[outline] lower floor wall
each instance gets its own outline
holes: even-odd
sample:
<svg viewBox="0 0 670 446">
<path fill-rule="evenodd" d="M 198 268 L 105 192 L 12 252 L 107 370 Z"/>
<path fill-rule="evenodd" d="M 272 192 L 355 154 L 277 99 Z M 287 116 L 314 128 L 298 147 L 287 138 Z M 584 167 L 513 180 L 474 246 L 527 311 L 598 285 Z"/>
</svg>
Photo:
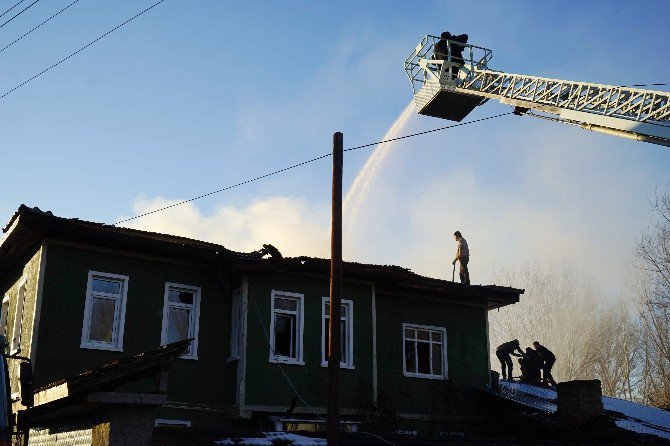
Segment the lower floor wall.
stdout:
<svg viewBox="0 0 670 446">
<path fill-rule="evenodd" d="M 81 426 L 73 425 L 68 426 L 67 425 L 54 429 L 31 429 L 29 435 L 29 446 L 89 446 L 93 444 L 93 428 L 88 428 L 80 429 Z"/>
</svg>

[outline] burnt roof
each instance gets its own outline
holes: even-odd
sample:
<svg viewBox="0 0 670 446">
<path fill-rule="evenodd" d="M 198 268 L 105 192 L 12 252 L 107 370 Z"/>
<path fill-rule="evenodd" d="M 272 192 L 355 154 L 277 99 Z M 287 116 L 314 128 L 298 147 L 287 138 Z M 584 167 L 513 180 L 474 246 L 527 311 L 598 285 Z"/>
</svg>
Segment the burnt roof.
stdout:
<svg viewBox="0 0 670 446">
<path fill-rule="evenodd" d="M 3 229 L 5 237 L 0 243 L 0 290 L 5 287 L 14 280 L 14 276 L 37 250 L 42 242 L 46 238 L 75 243 L 79 243 L 114 249 L 127 249 L 162 256 L 176 257 L 209 265 L 219 266 L 240 259 L 248 259 L 259 258 L 263 255 L 259 252 L 243 253 L 230 250 L 221 245 L 178 236 L 121 227 L 71 218 L 56 217 L 52 212 L 21 205 Z"/>
<path fill-rule="evenodd" d="M 484 304 L 490 309 L 518 302 L 520 294 L 524 293 L 523 289 L 492 285 L 469 285 L 423 276 L 413 272 L 409 269 L 392 265 L 378 265 L 353 262 L 343 262 L 342 271 L 344 280 L 362 280 L 374 282 L 377 294 L 382 294 L 441 297 L 453 300 L 465 299 L 469 302 Z M 233 269 L 242 272 L 264 271 L 303 274 L 330 275 L 330 259 L 304 257 L 299 257 L 276 259 L 261 259 L 253 261 L 242 260 L 234 264 Z"/>
<path fill-rule="evenodd" d="M 224 265 L 236 272 L 269 271 L 308 274 L 329 275 L 331 260 L 311 257 L 277 258 L 262 259 L 264 251 L 243 253 L 230 250 L 221 245 L 179 236 L 120 227 L 71 218 L 56 217 L 52 212 L 21 205 L 4 228 L 5 238 L 0 244 L 0 289 L 4 289 L 15 280 L 15 275 L 35 252 L 44 238 L 54 239 L 117 249 L 121 248 L 181 258 L 203 263 L 216 268 Z M 399 295 L 427 295 L 452 299 L 466 299 L 486 305 L 490 309 L 518 302 L 524 290 L 492 285 L 467 285 L 419 275 L 406 268 L 392 265 L 377 265 L 343 261 L 343 276 L 345 280 L 355 279 L 375 282 L 377 293 L 387 293 Z"/>
<path fill-rule="evenodd" d="M 31 208 L 22 204 L 2 230 L 6 234 L 18 220 L 36 230 L 48 231 L 48 236 L 65 236 L 74 241 L 84 240 L 92 238 L 113 238 L 117 241 L 134 239 L 138 243 L 145 243 L 158 242 L 163 245 L 170 245 L 185 248 L 203 249 L 227 255 L 234 258 L 260 258 L 259 252 L 243 253 L 230 250 L 221 245 L 180 236 L 121 227 L 107 224 L 81 220 L 77 218 L 65 218 L 56 216 L 50 211 L 42 211 L 37 207 Z"/>
</svg>

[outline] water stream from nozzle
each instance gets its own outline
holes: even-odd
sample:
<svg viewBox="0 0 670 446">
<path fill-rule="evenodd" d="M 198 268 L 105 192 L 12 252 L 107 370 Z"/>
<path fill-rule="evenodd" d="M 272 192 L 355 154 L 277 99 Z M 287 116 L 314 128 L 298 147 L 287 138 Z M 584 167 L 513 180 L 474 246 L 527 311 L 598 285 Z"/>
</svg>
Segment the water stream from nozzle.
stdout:
<svg viewBox="0 0 670 446">
<path fill-rule="evenodd" d="M 343 216 L 345 220 L 346 233 L 348 236 L 356 225 L 359 215 L 361 206 L 365 200 L 369 199 L 369 190 L 379 179 L 381 173 L 393 149 L 398 144 L 398 140 L 393 142 L 378 144 L 355 179 L 351 187 L 347 193 L 343 203 Z M 412 100 L 391 126 L 382 139 L 387 140 L 400 136 L 404 130 L 409 119 L 412 115 L 414 110 L 414 104 Z"/>
</svg>

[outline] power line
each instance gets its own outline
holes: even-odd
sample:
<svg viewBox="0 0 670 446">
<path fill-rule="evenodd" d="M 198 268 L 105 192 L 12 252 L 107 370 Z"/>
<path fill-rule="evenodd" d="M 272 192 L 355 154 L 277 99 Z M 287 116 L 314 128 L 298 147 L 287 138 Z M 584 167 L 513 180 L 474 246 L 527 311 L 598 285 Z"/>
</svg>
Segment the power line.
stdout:
<svg viewBox="0 0 670 446">
<path fill-rule="evenodd" d="M 35 75 L 1 95 L 0 94 L 0 99 L 2 99 L 14 91 L 30 82 L 55 67 L 66 61 L 77 54 L 95 43 L 118 29 L 162 3 L 166 0 L 159 0 L 159 1 L 118 25 L 76 51 Z"/>
<path fill-rule="evenodd" d="M 2 24 L 1 23 L 0 28 L 4 27 L 7 24 L 13 20 L 35 4 L 41 0 L 34 0 L 33 3 L 32 3 L 19 12 L 9 19 Z"/>
<path fill-rule="evenodd" d="M 0 13 L 0 18 L 7 14 L 8 13 L 16 7 L 25 1 L 26 0 L 21 0 L 14 5 L 1 14 Z"/>
<path fill-rule="evenodd" d="M 0 53 L 4 51 L 19 41 L 51 20 L 75 4 L 80 0 L 75 0 L 69 4 L 53 15 L 18 38 L 7 45 L 4 48 L 0 49 Z"/>
<path fill-rule="evenodd" d="M 670 85 L 670 83 L 652 83 L 648 84 L 639 84 L 625 85 L 620 86 L 622 87 L 638 87 L 657 86 L 666 86 Z"/>
<path fill-rule="evenodd" d="M 288 171 L 301 166 L 332 156 L 332 152 L 277 170 L 250 179 L 210 192 L 188 199 L 126 219 L 116 222 L 110 226 L 114 226 L 173 208 L 222 192 Z M 361 145 L 343 150 L 344 152 L 353 151 L 360 149 L 409 138 L 436 132 L 493 119 L 512 114 L 512 112 L 508 112 L 474 120 L 442 127 L 389 139 Z"/>
</svg>

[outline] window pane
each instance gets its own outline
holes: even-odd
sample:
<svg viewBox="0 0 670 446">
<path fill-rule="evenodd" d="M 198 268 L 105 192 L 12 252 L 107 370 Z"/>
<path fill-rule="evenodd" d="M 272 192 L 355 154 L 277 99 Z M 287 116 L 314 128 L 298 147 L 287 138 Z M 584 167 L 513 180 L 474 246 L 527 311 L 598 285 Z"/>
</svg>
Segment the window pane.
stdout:
<svg viewBox="0 0 670 446">
<path fill-rule="evenodd" d="M 343 363 L 348 364 L 349 360 L 347 345 L 347 326 L 346 321 L 342 321 L 340 331 L 340 351 L 340 362 Z M 323 337 L 324 339 L 324 348 L 326 362 L 329 358 L 330 326 L 330 319 L 325 317 L 324 324 L 324 328 L 325 332 Z"/>
<path fill-rule="evenodd" d="M 346 305 L 342 305 L 341 308 L 341 316 L 342 318 L 346 318 L 348 313 L 347 314 L 347 309 L 348 309 Z"/>
<path fill-rule="evenodd" d="M 176 308 L 168 308 L 168 335 L 167 342 L 172 343 L 190 338 L 189 337 L 190 311 L 186 309 Z"/>
<path fill-rule="evenodd" d="M 279 314 L 275 314 L 275 325 L 274 329 L 275 333 L 274 342 L 274 351 L 276 355 L 294 358 L 296 333 L 295 315 Z"/>
<path fill-rule="evenodd" d="M 113 329 L 116 299 L 100 299 L 93 297 L 91 303 L 91 315 L 89 333 L 89 340 L 103 342 L 112 342 L 113 336 Z"/>
<path fill-rule="evenodd" d="M 341 329 L 341 334 L 340 338 L 341 340 L 340 344 L 341 352 L 341 359 L 340 359 L 342 363 L 348 363 L 347 351 L 346 344 L 347 333 L 346 332 L 346 322 L 342 320 L 340 331 Z"/>
<path fill-rule="evenodd" d="M 92 292 L 96 292 L 112 294 L 120 294 L 121 286 L 121 282 L 117 281 L 105 280 L 98 278 L 92 278 L 91 285 Z"/>
<path fill-rule="evenodd" d="M 324 346 L 325 358 L 327 362 L 330 356 L 329 353 L 330 331 L 330 319 L 326 317 L 324 321 L 324 337 L 323 335 L 324 342 Z"/>
<path fill-rule="evenodd" d="M 168 298 L 169 302 L 172 302 L 184 304 L 193 304 L 194 300 L 194 293 L 190 291 L 176 290 L 170 289 L 168 294 Z"/>
<path fill-rule="evenodd" d="M 420 340 L 429 340 L 429 332 L 425 330 L 417 330 L 417 338 Z"/>
<path fill-rule="evenodd" d="M 442 375 L 442 348 L 441 344 L 431 344 L 432 352 L 432 375 Z"/>
<path fill-rule="evenodd" d="M 408 339 L 415 339 L 415 330 L 411 329 L 405 329 L 405 338 Z"/>
<path fill-rule="evenodd" d="M 417 363 L 418 373 L 425 374 L 431 374 L 430 351 L 430 344 L 421 342 L 417 342 L 417 357 L 418 361 Z"/>
<path fill-rule="evenodd" d="M 296 299 L 286 298 L 275 298 L 274 303 L 274 308 L 276 309 L 292 311 L 297 311 L 297 307 L 298 303 Z"/>
<path fill-rule="evenodd" d="M 442 333 L 438 332 L 431 332 L 431 340 L 435 342 L 441 342 L 442 338 Z"/>
<path fill-rule="evenodd" d="M 415 346 L 415 341 L 405 341 L 405 351 L 406 371 L 410 373 L 416 373 L 415 360 L 416 355 Z"/>
</svg>

